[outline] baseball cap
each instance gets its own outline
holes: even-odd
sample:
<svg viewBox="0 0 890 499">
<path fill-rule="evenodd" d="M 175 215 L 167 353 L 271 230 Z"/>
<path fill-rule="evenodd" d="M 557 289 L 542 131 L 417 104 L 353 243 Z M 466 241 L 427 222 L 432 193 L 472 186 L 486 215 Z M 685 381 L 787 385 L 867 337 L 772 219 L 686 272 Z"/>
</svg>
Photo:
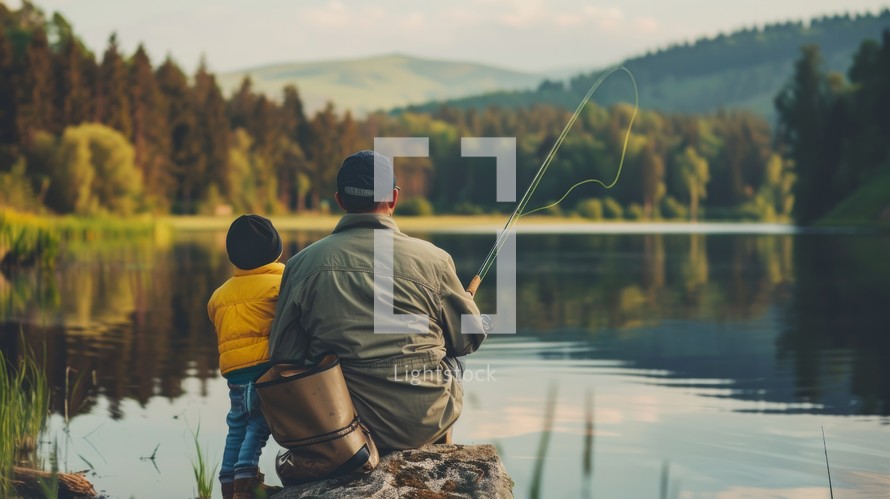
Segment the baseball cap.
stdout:
<svg viewBox="0 0 890 499">
<path fill-rule="evenodd" d="M 358 199 L 373 201 L 375 185 L 388 197 L 390 191 L 396 187 L 392 160 L 386 156 L 370 150 L 363 150 L 348 156 L 344 161 L 337 175 L 337 190 L 341 197 L 347 196 Z M 380 179 L 375 178 L 375 159 L 381 172 Z"/>
</svg>

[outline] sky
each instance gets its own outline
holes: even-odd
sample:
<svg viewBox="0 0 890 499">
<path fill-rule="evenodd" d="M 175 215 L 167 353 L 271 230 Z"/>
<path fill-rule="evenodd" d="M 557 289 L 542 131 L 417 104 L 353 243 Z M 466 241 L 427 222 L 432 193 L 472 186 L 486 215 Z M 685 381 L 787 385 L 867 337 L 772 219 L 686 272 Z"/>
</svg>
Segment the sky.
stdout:
<svg viewBox="0 0 890 499">
<path fill-rule="evenodd" d="M 111 33 L 116 31 L 123 49 L 132 52 L 141 41 L 156 61 L 170 54 L 186 68 L 195 68 L 203 54 L 212 70 L 222 72 L 276 63 L 352 58 L 395 53 L 442 59 L 470 61 L 533 72 L 596 68 L 675 43 L 773 22 L 803 20 L 826 14 L 876 12 L 890 5 L 890 0 L 671 0 L 636 0 L 587 2 L 579 0 L 401 0 L 351 1 L 255 0 L 35 0 L 46 12 L 60 11 L 92 50 L 101 54 Z M 17 6 L 20 0 L 5 0 L 6 5 Z"/>
</svg>

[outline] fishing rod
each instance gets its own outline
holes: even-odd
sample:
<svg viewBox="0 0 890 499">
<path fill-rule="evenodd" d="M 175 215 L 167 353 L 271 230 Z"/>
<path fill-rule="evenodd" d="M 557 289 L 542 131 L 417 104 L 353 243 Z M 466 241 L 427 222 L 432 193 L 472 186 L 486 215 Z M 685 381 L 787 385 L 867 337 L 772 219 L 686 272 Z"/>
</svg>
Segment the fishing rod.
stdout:
<svg viewBox="0 0 890 499">
<path fill-rule="evenodd" d="M 605 72 L 595 81 L 579 104 L 548 153 L 526 191 L 518 203 L 478 271 L 471 281 L 466 290 L 469 294 L 474 295 L 493 264 L 506 241 L 512 228 L 520 217 L 556 206 L 564 200 L 575 188 L 587 183 L 597 183 L 610 190 L 617 182 L 620 176 L 625 159 L 627 147 L 633 123 L 636 117 L 639 105 L 639 97 L 637 85 L 632 73 L 625 66 L 617 66 Z M 604 80 L 620 70 L 627 74 L 633 86 L 634 94 L 634 110 L 629 121 L 624 139 L 621 155 L 615 178 L 608 185 L 598 179 L 586 179 L 571 186 L 561 198 L 554 203 L 523 213 L 526 206 L 539 185 L 541 180 L 550 166 L 557 152 L 584 108 Z"/>
</svg>

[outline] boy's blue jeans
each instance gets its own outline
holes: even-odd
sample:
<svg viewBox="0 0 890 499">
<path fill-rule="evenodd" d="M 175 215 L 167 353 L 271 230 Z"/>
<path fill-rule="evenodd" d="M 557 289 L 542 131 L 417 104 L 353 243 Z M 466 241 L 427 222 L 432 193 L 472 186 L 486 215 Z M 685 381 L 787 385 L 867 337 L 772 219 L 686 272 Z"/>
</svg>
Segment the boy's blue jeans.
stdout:
<svg viewBox="0 0 890 499">
<path fill-rule="evenodd" d="M 228 383 L 231 407 L 226 419 L 228 427 L 228 431 L 219 478 L 221 483 L 225 483 L 244 478 L 252 478 L 257 476 L 260 454 L 270 435 L 270 431 L 262 414 L 255 388 L 250 384 L 238 384 Z"/>
</svg>

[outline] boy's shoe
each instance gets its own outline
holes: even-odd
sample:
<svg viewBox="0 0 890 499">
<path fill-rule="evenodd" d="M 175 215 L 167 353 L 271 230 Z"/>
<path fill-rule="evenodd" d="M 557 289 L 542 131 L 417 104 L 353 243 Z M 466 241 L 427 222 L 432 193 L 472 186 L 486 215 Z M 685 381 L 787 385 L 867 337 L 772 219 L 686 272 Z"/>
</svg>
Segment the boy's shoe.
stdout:
<svg viewBox="0 0 890 499">
<path fill-rule="evenodd" d="M 255 491 L 257 490 L 262 483 L 257 477 L 237 479 L 234 482 L 234 490 L 233 499 L 256 499 Z"/>
<path fill-rule="evenodd" d="M 258 472 L 256 477 L 236 479 L 234 483 L 234 494 L 233 499 L 262 499 L 267 498 L 276 493 L 282 490 L 282 487 L 265 485 L 263 482 L 264 478 L 264 473 Z"/>
<path fill-rule="evenodd" d="M 257 475 L 257 479 L 258 479 L 260 483 L 259 487 L 264 491 L 267 496 L 271 496 L 271 495 L 281 491 L 284 488 L 280 486 L 273 486 L 264 484 L 265 476 L 263 473 L 258 471 Z"/>
<path fill-rule="evenodd" d="M 227 482 L 221 483 L 221 490 L 223 499 L 233 499 L 234 493 L 234 482 Z"/>
</svg>

